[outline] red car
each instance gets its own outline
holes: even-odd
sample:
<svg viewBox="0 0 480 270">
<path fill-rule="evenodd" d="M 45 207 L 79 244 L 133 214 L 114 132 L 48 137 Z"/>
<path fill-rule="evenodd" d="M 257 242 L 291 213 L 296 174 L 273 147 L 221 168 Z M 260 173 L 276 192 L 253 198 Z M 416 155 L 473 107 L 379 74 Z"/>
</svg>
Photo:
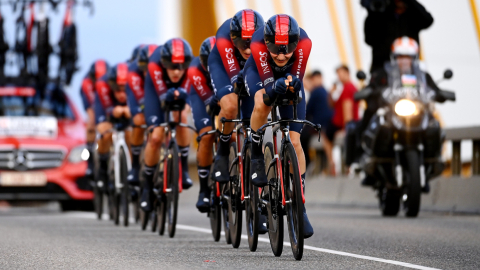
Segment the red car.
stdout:
<svg viewBox="0 0 480 270">
<path fill-rule="evenodd" d="M 78 111 L 71 101 L 63 91 L 59 89 L 48 92 L 41 98 L 36 94 L 35 89 L 26 87 L 0 87 L 0 200 L 13 201 L 60 201 L 63 210 L 84 209 L 93 207 L 92 201 L 93 197 L 89 181 L 85 176 L 89 154 L 85 147 L 86 126 Z"/>
</svg>

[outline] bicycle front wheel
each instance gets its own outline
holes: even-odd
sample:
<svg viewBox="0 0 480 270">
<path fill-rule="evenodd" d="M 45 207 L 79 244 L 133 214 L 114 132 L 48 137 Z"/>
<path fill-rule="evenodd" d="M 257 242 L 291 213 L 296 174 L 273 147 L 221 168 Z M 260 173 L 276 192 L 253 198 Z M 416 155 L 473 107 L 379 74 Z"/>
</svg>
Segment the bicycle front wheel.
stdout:
<svg viewBox="0 0 480 270">
<path fill-rule="evenodd" d="M 123 225 L 128 227 L 129 223 L 129 211 L 130 197 L 130 193 L 129 186 L 127 180 L 128 172 L 127 161 L 125 151 L 122 147 L 120 150 L 120 175 L 122 186 L 122 190 L 120 195 L 121 197 L 121 204 L 123 219 Z"/>
<path fill-rule="evenodd" d="M 166 204 L 167 212 L 167 216 L 169 237 L 173 238 L 175 234 L 177 217 L 178 207 L 179 185 L 180 172 L 180 168 L 179 164 L 180 160 L 178 148 L 174 143 L 168 148 L 167 159 L 167 191 L 166 195 L 167 199 L 167 206 Z"/>
<path fill-rule="evenodd" d="M 265 157 L 266 173 L 268 171 L 267 178 L 272 184 L 267 186 L 268 190 L 264 191 L 268 196 L 267 210 L 268 214 L 268 231 L 271 248 L 275 256 L 281 256 L 283 250 L 284 228 L 284 223 L 282 205 L 281 201 L 282 199 L 282 195 L 280 181 L 278 178 L 276 162 L 269 168 L 271 162 L 274 161 L 274 145 L 270 142 L 268 142 L 265 147 L 264 155 Z"/>
<path fill-rule="evenodd" d="M 214 185 L 213 183 L 213 188 L 211 189 L 210 202 L 211 202 L 209 214 L 210 224 L 212 231 L 212 235 L 216 243 L 220 240 L 221 224 L 221 208 L 220 204 L 219 199 L 221 199 L 216 196 L 217 191 L 217 187 L 216 182 Z"/>
<path fill-rule="evenodd" d="M 230 230 L 230 235 L 233 248 L 238 248 L 240 244 L 241 240 L 242 213 L 241 196 L 241 183 L 239 172 L 239 162 L 234 160 L 237 155 L 237 150 L 235 142 L 232 142 L 230 148 L 229 161 L 229 165 L 232 169 L 230 172 L 230 178 L 228 194 L 229 198 L 228 203 L 228 223 Z M 232 163 L 236 162 L 236 164 Z"/>
<path fill-rule="evenodd" d="M 283 156 L 283 166 L 284 192 L 286 203 L 286 208 L 287 222 L 290 241 L 291 246 L 294 257 L 297 260 L 301 260 L 303 255 L 304 241 L 304 237 L 303 206 L 302 193 L 301 189 L 302 187 L 301 182 L 298 162 L 295 150 L 292 144 L 288 143 L 285 146 Z"/>
<path fill-rule="evenodd" d="M 256 251 L 258 243 L 258 224 L 259 220 L 258 203 L 259 199 L 258 188 L 250 181 L 252 173 L 250 165 L 251 161 L 251 144 L 246 145 L 244 164 L 244 185 L 245 205 L 246 227 L 248 239 L 249 248 L 252 252 Z"/>
</svg>

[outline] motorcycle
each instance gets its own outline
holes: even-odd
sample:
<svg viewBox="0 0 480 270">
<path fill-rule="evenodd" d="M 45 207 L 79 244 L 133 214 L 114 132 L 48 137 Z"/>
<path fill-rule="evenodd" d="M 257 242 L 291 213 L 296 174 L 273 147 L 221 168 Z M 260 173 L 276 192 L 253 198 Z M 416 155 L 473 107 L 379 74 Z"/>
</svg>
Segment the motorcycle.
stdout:
<svg viewBox="0 0 480 270">
<path fill-rule="evenodd" d="M 440 174 L 444 168 L 444 164 L 441 159 L 441 151 L 445 136 L 438 121 L 433 116 L 435 102 L 443 102 L 447 100 L 455 101 L 455 92 L 440 90 L 435 91 L 427 86 L 425 75 L 418 67 L 413 75 L 401 75 L 398 69 L 392 68 L 387 70 L 388 78 L 388 86 L 382 89 L 379 97 L 380 101 L 376 114 L 371 118 L 366 129 L 362 134 L 358 134 L 356 123 L 347 125 L 346 146 L 346 155 L 347 165 L 351 165 L 356 157 L 360 157 L 358 161 L 358 168 L 374 181 L 373 187 L 377 192 L 380 206 L 383 216 L 397 216 L 402 203 L 407 217 L 415 217 L 419 214 L 422 192 L 428 192 L 428 182 Z M 355 94 L 355 101 L 367 100 L 373 96 L 373 89 L 367 87 Z M 450 79 L 453 75 L 452 70 L 445 70 L 444 79 Z M 358 79 L 365 79 L 366 75 L 360 71 L 357 75 Z M 359 154 L 359 147 L 363 153 Z"/>
</svg>

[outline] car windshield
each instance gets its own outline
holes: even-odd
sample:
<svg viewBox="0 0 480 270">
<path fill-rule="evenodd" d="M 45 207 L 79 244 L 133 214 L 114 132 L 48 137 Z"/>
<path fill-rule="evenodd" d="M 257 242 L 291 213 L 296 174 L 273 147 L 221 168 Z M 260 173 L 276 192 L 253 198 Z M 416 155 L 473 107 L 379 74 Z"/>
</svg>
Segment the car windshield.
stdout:
<svg viewBox="0 0 480 270">
<path fill-rule="evenodd" d="M 0 116 L 52 116 L 58 119 L 65 119 L 74 120 L 75 118 L 73 111 L 64 92 L 60 90 L 53 90 L 41 97 L 38 93 L 33 96 L 17 96 L 13 95 L 5 96 L 0 96 Z"/>
</svg>

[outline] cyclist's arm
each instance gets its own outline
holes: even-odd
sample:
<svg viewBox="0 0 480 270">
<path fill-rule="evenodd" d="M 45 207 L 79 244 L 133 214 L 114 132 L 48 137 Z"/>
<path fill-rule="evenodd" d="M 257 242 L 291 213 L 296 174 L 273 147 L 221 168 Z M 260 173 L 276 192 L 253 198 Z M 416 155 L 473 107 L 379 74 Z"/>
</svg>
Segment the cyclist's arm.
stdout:
<svg viewBox="0 0 480 270">
<path fill-rule="evenodd" d="M 216 95 L 219 91 L 219 90 L 225 87 L 232 87 L 230 79 L 223 65 L 222 59 L 218 52 L 216 45 L 210 54 L 208 58 L 208 70 L 210 74 L 212 86 Z"/>
</svg>

